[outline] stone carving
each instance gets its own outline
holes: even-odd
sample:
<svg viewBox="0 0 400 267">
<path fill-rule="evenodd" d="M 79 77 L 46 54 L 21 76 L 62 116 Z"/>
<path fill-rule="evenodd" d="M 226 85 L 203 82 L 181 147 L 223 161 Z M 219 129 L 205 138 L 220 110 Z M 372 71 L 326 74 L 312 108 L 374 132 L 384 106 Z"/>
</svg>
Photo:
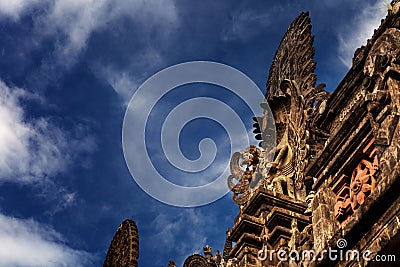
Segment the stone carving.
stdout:
<svg viewBox="0 0 400 267">
<path fill-rule="evenodd" d="M 335 195 L 332 191 L 325 182 L 319 189 L 316 193 L 313 199 L 312 204 L 312 226 L 313 240 L 312 240 L 316 254 L 317 254 L 325 248 L 328 240 L 330 239 L 339 228 L 339 222 L 335 218 L 334 211 L 335 199 Z"/>
<path fill-rule="evenodd" d="M 312 201 L 315 195 L 315 192 L 314 191 L 310 191 L 308 195 L 307 195 L 305 200 L 308 205 L 308 206 L 305 212 L 304 213 L 304 214 L 309 216 L 310 214 L 311 216 L 312 210 Z"/>
<path fill-rule="evenodd" d="M 367 160 L 363 159 L 354 170 L 352 176 L 350 187 L 350 200 L 352 209 L 354 210 L 358 208 L 375 188 L 375 180 L 374 175 L 377 169 L 377 157 L 374 158 L 375 164 Z"/>
<path fill-rule="evenodd" d="M 172 260 L 170 260 L 168 266 L 169 267 L 176 267 L 176 265 L 174 261 Z"/>
<path fill-rule="evenodd" d="M 396 0 L 393 0 L 389 6 L 389 13 L 392 14 L 397 14 L 399 12 L 400 8 L 400 1 Z"/>
<path fill-rule="evenodd" d="M 291 250 L 297 250 L 297 248 L 299 244 L 300 232 L 298 228 L 297 219 L 293 218 L 291 224 L 291 233 L 292 235 L 288 245 Z"/>
<path fill-rule="evenodd" d="M 211 247 L 207 245 L 203 247 L 204 257 L 208 260 L 206 261 L 210 261 L 211 260 L 213 256 L 213 252 Z"/>
<path fill-rule="evenodd" d="M 229 259 L 227 262 L 226 267 L 236 267 L 237 266 L 237 262 L 236 259 Z"/>
<path fill-rule="evenodd" d="M 289 195 L 290 197 L 294 197 L 294 193 L 293 182 L 292 178 L 294 173 L 293 152 L 291 147 L 288 141 L 288 134 L 286 130 L 281 140 L 276 149 L 277 156 L 275 160 L 271 164 L 270 171 L 266 181 L 268 183 L 267 188 L 272 190 L 277 193 Z M 286 190 L 283 189 L 286 188 Z"/>
<path fill-rule="evenodd" d="M 400 30 L 392 28 L 385 31 L 372 47 L 368 55 L 364 69 L 365 78 L 364 85 L 367 91 L 365 98 L 368 110 L 368 114 L 375 138 L 375 142 L 377 146 L 389 146 L 399 119 L 400 103 L 400 93 L 399 89 L 400 85 Z M 381 154 L 385 148 L 378 147 L 378 153 Z"/>
<path fill-rule="evenodd" d="M 232 249 L 232 241 L 230 239 L 230 231 L 229 228 L 226 232 L 226 238 L 224 246 L 223 254 L 223 258 L 226 262 L 229 258 L 229 256 Z"/>
<path fill-rule="evenodd" d="M 333 188 L 334 193 L 335 191 L 336 197 L 336 203 L 334 207 L 334 211 L 336 219 L 340 222 L 342 222 L 352 213 L 351 209 L 350 188 L 350 179 L 347 175 L 343 174 L 339 180 L 338 185 Z"/>
<path fill-rule="evenodd" d="M 295 80 L 300 88 L 310 89 L 314 86 L 317 78 L 314 72 L 316 64 L 313 58 L 315 51 L 312 45 L 314 37 L 311 33 L 311 25 L 308 13 L 301 13 L 291 24 L 284 36 L 274 57 L 269 73 L 267 84 L 267 92 L 266 96 L 267 100 L 271 100 L 274 98 L 285 97 L 284 89 L 279 86 L 284 79 Z"/>
<path fill-rule="evenodd" d="M 301 233 L 297 228 L 297 224 L 292 222 L 292 235 L 291 240 L 289 244 L 291 251 L 297 251 L 299 257 L 297 258 L 290 259 L 289 264 L 290 267 L 301 266 L 303 267 L 312 266 L 312 264 L 315 260 L 316 255 L 312 252 L 313 246 L 313 230 L 312 225 L 307 225 Z"/>
<path fill-rule="evenodd" d="M 279 174 L 273 172 L 276 166 L 272 166 L 270 179 L 266 179 L 270 187 L 281 193 L 281 185 L 285 181 L 287 189 L 287 195 L 303 200 L 306 196 L 303 171 L 311 154 L 315 154 L 316 145 L 320 140 L 327 137 L 328 133 L 318 127 L 318 120 L 327 110 L 327 99 L 329 95 L 324 89 L 325 85 L 321 84 L 314 88 L 316 80 L 314 72 L 316 64 L 313 58 L 314 54 L 313 41 L 314 37 L 311 33 L 311 24 L 307 13 L 302 13 L 290 26 L 281 43 L 275 56 L 269 72 L 266 97 L 274 116 L 278 139 L 277 155 L 274 161 L 275 165 L 282 160 L 283 153 L 291 162 L 286 165 L 286 169 L 277 169 L 286 175 L 285 179 Z"/>
<path fill-rule="evenodd" d="M 254 186 L 255 177 L 255 173 L 258 165 L 261 154 L 261 150 L 252 144 L 251 146 L 245 149 L 242 153 L 238 152 L 234 153 L 231 159 L 230 166 L 231 174 L 228 178 L 228 185 L 232 192 L 234 193 L 233 198 L 234 202 L 239 205 L 244 205 L 248 199 L 250 192 L 250 186 L 253 185 Z M 247 165 L 244 171 L 242 168 L 243 165 Z M 235 179 L 237 183 L 234 182 Z"/>
<path fill-rule="evenodd" d="M 221 266 L 220 265 L 222 262 L 223 261 L 221 253 L 219 250 L 217 250 L 214 260 L 217 266 Z"/>
<path fill-rule="evenodd" d="M 374 176 L 378 169 L 378 158 L 376 153 L 376 149 L 373 143 L 373 139 L 363 150 L 363 157 L 356 166 L 351 173 L 351 177 L 345 174 L 343 174 L 333 187 L 333 191 L 336 195 L 336 202 L 334 209 L 335 217 L 342 223 L 364 202 L 365 198 L 369 196 L 376 186 L 376 179 Z"/>
<path fill-rule="evenodd" d="M 207 262 L 206 258 L 199 254 L 194 254 L 190 256 L 185 260 L 183 267 L 209 267 L 208 263 Z"/>
<path fill-rule="evenodd" d="M 283 194 L 305 201 L 306 194 L 303 171 L 308 163 L 309 159 L 326 139 L 330 135 L 324 130 L 320 129 L 318 121 L 327 112 L 327 100 L 329 95 L 324 89 L 325 85 L 321 84 L 314 88 L 316 80 L 315 69 L 313 41 L 310 20 L 307 13 L 302 13 L 291 25 L 283 38 L 275 56 L 268 76 L 266 99 L 271 109 L 275 122 L 277 143 L 277 147 L 270 147 L 268 143 L 263 141 L 265 137 L 271 135 L 268 121 L 271 115 L 265 102 L 260 105 L 264 109 L 263 117 L 254 117 L 256 139 L 261 140 L 260 145 L 264 150 L 258 150 L 255 157 L 256 161 L 250 161 L 245 170 L 241 170 L 239 161 L 248 162 L 247 156 L 255 155 L 249 150 L 255 150 L 255 146 L 248 148 L 249 152 L 235 153 L 231 160 L 231 175 L 228 179 L 229 186 L 234 193 L 234 202 L 242 206 L 247 201 L 252 190 L 263 181 L 263 186 L 279 194 Z"/>
<path fill-rule="evenodd" d="M 137 227 L 134 221 L 127 219 L 120 225 L 111 243 L 103 266 L 106 267 L 118 266 L 137 267 L 138 263 L 137 261 L 139 257 L 139 239 Z"/>
</svg>

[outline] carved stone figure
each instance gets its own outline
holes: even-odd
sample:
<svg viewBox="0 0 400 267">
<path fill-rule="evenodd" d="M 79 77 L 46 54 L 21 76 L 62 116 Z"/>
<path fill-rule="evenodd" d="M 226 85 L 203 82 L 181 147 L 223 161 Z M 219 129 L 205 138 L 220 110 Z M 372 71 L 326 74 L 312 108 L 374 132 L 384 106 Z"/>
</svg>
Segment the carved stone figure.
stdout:
<svg viewBox="0 0 400 267">
<path fill-rule="evenodd" d="M 228 185 L 232 192 L 234 193 L 233 198 L 235 202 L 239 205 L 244 205 L 248 199 L 251 192 L 250 187 L 254 182 L 255 175 L 260 159 L 261 154 L 261 150 L 253 145 L 247 148 L 241 153 L 237 152 L 233 154 L 230 164 L 231 174 L 228 178 Z M 241 169 L 243 165 L 246 165 L 245 170 Z M 237 183 L 234 182 L 236 179 Z"/>
<path fill-rule="evenodd" d="M 291 233 L 292 235 L 288 245 L 291 250 L 297 250 L 297 247 L 299 243 L 300 236 L 300 232 L 298 228 L 297 221 L 297 219 L 293 218 L 291 224 Z"/>
<path fill-rule="evenodd" d="M 277 156 L 275 160 L 271 164 L 270 172 L 267 181 L 270 181 L 270 187 L 274 192 L 282 194 L 286 194 L 290 196 L 290 197 L 294 197 L 293 181 L 292 178 L 294 173 L 293 158 L 293 152 L 288 141 L 288 134 L 286 130 L 280 142 L 276 148 Z M 286 189 L 284 193 L 284 188 Z"/>
<path fill-rule="evenodd" d="M 310 20 L 307 13 L 302 13 L 289 27 L 287 32 L 283 38 L 273 61 L 268 77 L 266 98 L 270 106 L 274 116 L 277 131 L 278 147 L 281 145 L 283 155 L 287 151 L 292 159 L 293 173 L 290 174 L 292 182 L 288 183 L 289 179 L 285 179 L 289 189 L 287 193 L 289 196 L 304 200 L 306 196 L 303 171 L 308 162 L 309 155 L 317 153 L 310 150 L 318 148 L 317 144 L 325 140 L 328 133 L 319 128 L 318 124 L 318 120 L 326 111 L 326 102 L 328 94 L 323 89 L 325 85 L 320 85 L 315 88 L 316 76 L 314 72 L 316 64 L 313 58 L 314 54 L 313 41 L 314 37 L 311 33 L 311 27 Z M 279 152 L 274 162 L 281 159 Z M 283 179 L 277 176 L 275 181 L 283 181 Z M 311 122 L 312 127 L 308 131 L 307 129 Z M 324 136 L 324 140 L 319 140 L 320 136 Z M 310 130 L 314 132 L 310 136 Z M 312 148 L 309 144 L 313 144 Z"/>
<path fill-rule="evenodd" d="M 208 262 L 211 262 L 213 256 L 213 252 L 211 247 L 207 245 L 203 247 L 204 256 Z"/>
</svg>

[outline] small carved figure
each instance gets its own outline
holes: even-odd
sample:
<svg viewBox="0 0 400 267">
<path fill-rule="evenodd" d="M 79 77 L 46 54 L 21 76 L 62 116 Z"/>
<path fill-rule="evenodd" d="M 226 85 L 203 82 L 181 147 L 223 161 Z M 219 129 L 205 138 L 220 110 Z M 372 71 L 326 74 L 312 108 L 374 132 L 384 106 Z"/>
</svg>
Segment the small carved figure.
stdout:
<svg viewBox="0 0 400 267">
<path fill-rule="evenodd" d="M 293 180 L 292 180 L 294 168 L 293 167 L 293 154 L 292 150 L 288 141 L 288 131 L 286 130 L 282 138 L 280 143 L 278 145 L 276 150 L 278 154 L 275 160 L 271 164 L 270 174 L 267 182 L 269 182 L 269 186 L 274 192 L 282 194 L 287 193 L 286 194 L 294 198 Z M 286 187 L 286 192 L 284 190 Z"/>
</svg>

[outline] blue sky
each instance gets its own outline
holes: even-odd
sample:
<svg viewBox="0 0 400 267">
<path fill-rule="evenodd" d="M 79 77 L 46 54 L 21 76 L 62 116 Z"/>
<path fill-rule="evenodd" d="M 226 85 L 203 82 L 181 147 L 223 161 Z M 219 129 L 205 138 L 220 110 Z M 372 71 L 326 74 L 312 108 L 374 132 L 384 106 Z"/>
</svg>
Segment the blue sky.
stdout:
<svg viewBox="0 0 400 267">
<path fill-rule="evenodd" d="M 225 63 L 247 74 L 264 92 L 269 67 L 276 49 L 286 29 L 301 11 L 310 11 L 315 40 L 318 82 L 327 84 L 327 90 L 334 90 L 351 65 L 354 50 L 365 43 L 386 13 L 383 1 L 339 0 L 313 1 L 234 1 L 54 0 L 0 0 L 0 262 L 0 266 L 100 266 L 117 227 L 125 218 L 133 218 L 138 224 L 140 236 L 140 266 L 159 266 L 168 264 L 169 259 L 174 259 L 179 266 L 189 254 L 200 252 L 207 243 L 215 249 L 223 249 L 226 228 L 231 227 L 238 211 L 229 194 L 214 203 L 196 208 L 182 208 L 169 206 L 155 200 L 142 191 L 132 178 L 125 163 L 121 144 L 122 126 L 126 106 L 135 90 L 150 76 L 165 68 L 179 63 L 196 60 L 205 60 Z M 200 173 L 188 179 L 210 179 L 229 163 L 230 153 L 223 128 L 215 122 L 200 119 L 191 122 L 181 132 L 180 141 L 182 153 L 191 160 L 199 157 L 198 143 L 205 137 L 213 139 L 217 147 L 217 160 L 207 173 Z M 214 97 L 234 106 L 238 103 L 228 92 L 214 86 L 202 84 L 183 86 L 165 97 L 163 105 L 150 117 L 154 125 L 150 131 L 149 151 L 161 170 L 168 173 L 171 168 L 163 157 L 157 158 L 161 151 L 158 133 L 166 112 L 181 101 L 200 96 Z M 252 123 L 250 114 L 246 108 L 238 108 L 240 115 L 248 129 Z M 177 182 L 197 184 L 196 180 L 181 180 L 186 174 L 181 173 L 175 177 Z"/>
</svg>

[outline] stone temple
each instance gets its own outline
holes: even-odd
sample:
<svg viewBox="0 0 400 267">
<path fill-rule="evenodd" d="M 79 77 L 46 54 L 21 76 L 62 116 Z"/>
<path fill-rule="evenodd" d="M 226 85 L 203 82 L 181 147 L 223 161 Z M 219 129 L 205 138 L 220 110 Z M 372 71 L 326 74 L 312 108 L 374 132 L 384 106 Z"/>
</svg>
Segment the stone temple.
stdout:
<svg viewBox="0 0 400 267">
<path fill-rule="evenodd" d="M 352 67 L 333 93 L 325 92 L 325 84 L 316 84 L 313 38 L 309 14 L 303 12 L 290 25 L 279 46 L 272 63 L 268 76 L 265 100 L 261 105 L 265 110 L 263 116 L 254 118 L 254 133 L 260 142 L 258 147 L 251 146 L 233 154 L 230 162 L 231 174 L 228 178 L 228 183 L 233 193 L 233 201 L 240 206 L 240 212 L 233 220 L 231 228 L 226 231 L 225 247 L 215 252 L 208 246 L 204 246 L 204 255 L 196 254 L 187 257 L 183 267 L 197 267 L 324 266 L 400 266 L 400 64 L 400 1 L 396 0 L 390 4 L 387 16 L 365 45 L 355 51 Z M 120 226 L 110 246 L 104 266 L 138 266 L 138 232 L 134 222 L 126 220 Z M 270 111 L 274 117 L 276 132 L 276 147 L 271 148 L 265 141 L 272 131 L 268 118 Z M 170 260 L 169 267 L 176 265 Z"/>
</svg>

